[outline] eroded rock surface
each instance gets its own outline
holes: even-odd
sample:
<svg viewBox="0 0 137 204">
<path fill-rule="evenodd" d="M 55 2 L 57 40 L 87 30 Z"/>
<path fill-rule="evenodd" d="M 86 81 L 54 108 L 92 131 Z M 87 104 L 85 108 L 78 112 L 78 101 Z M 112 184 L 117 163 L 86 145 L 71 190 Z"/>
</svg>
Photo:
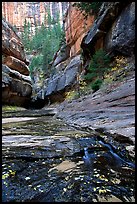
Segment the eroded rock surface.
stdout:
<svg viewBox="0 0 137 204">
<path fill-rule="evenodd" d="M 86 19 L 82 12 L 75 7 L 73 6 L 73 2 L 69 2 L 70 4 L 65 16 L 64 21 L 64 25 L 66 36 L 66 41 L 68 45 L 69 45 L 71 49 L 70 50 L 70 56 L 75 56 L 75 55 L 80 53 L 80 49 L 81 42 L 84 36 L 88 31 L 93 24 L 94 22 L 94 15 L 87 15 L 87 17 Z"/>
<path fill-rule="evenodd" d="M 66 60 L 70 57 L 70 47 L 68 45 L 64 44 L 64 46 L 63 44 L 59 50 L 58 50 L 53 59 L 52 66 L 54 66 L 54 67 L 58 65 L 60 63 Z"/>
<path fill-rule="evenodd" d="M 7 56 L 9 57 L 5 57 L 3 61 L 3 64 L 7 65 L 8 67 L 19 72 L 24 75 L 29 75 L 29 70 L 27 65 L 22 61 L 12 56 Z"/>
<path fill-rule="evenodd" d="M 30 101 L 32 90 L 31 80 L 29 74 L 28 63 L 25 56 L 24 48 L 19 37 L 16 33 L 11 25 L 4 20 L 2 20 L 2 102 L 3 104 L 7 104 L 21 106 L 27 106 Z"/>
</svg>

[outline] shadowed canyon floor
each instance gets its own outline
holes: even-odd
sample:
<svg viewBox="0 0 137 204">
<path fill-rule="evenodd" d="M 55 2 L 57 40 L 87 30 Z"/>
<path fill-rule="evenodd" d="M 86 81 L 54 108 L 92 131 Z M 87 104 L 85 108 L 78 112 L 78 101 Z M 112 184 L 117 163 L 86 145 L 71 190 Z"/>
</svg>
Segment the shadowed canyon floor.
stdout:
<svg viewBox="0 0 137 204">
<path fill-rule="evenodd" d="M 135 168 L 133 158 L 130 157 L 124 145 L 110 139 L 108 143 L 96 132 L 92 130 L 84 131 L 75 128 L 66 124 L 55 116 L 48 116 L 44 115 L 39 118 L 39 111 L 31 111 L 28 116 L 30 120 L 24 120 L 27 118 L 21 116 L 24 114 L 24 110 L 19 111 L 9 112 L 3 112 L 2 139 L 2 187 L 3 201 L 10 202 L 23 202 L 27 201 L 32 202 L 102 202 L 131 202 L 135 200 L 135 178 Z M 17 115 L 19 119 L 12 121 L 11 120 L 12 115 Z"/>
</svg>

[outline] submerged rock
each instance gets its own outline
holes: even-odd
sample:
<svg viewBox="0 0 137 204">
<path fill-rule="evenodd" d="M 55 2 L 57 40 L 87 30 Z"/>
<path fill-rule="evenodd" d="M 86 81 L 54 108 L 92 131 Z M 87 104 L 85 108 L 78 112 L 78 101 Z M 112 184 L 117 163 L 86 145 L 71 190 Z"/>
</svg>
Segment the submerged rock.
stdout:
<svg viewBox="0 0 137 204">
<path fill-rule="evenodd" d="M 17 202 L 38 202 L 87 202 L 107 200 L 114 201 L 133 201 L 135 196 L 134 181 L 134 163 L 124 159 L 128 159 L 127 150 L 132 157 L 134 152 L 135 136 L 134 130 L 135 126 L 135 81 L 134 74 L 131 78 L 119 83 L 116 87 L 111 88 L 107 93 L 100 90 L 95 93 L 70 102 L 65 102 L 58 106 L 56 114 L 52 109 L 49 110 L 31 111 L 31 119 L 33 120 L 21 121 L 20 119 L 7 123 L 7 118 L 3 124 L 3 150 L 2 154 L 3 168 L 3 201 L 10 202 L 12 201 Z M 77 75 L 81 70 L 81 63 L 80 54 L 72 59 L 64 68 L 59 68 L 60 72 L 53 76 L 47 81 L 45 87 L 38 94 L 35 105 L 40 106 L 39 101 L 43 106 L 44 100 L 58 101 L 63 96 L 62 94 L 77 83 Z M 8 101 L 8 103 L 24 105 L 29 99 L 31 92 L 31 84 L 28 76 L 24 76 L 16 70 L 11 69 L 3 64 L 3 102 Z M 110 6 L 100 11 L 99 16 L 103 14 L 104 20 L 98 21 L 98 28 L 93 25 L 93 33 L 89 33 L 85 39 L 87 44 L 84 47 L 96 49 L 96 43 L 100 37 L 104 39 L 105 34 L 116 19 L 123 8 L 120 2 L 106 3 L 104 5 Z M 98 141 L 98 135 L 118 147 L 113 149 L 109 143 L 104 143 Z M 69 125 L 64 124 L 62 120 L 58 120 L 56 116 L 65 120 Z M 41 116 L 46 114 L 56 115 L 54 117 Z M 30 113 L 25 110 L 22 114 L 26 116 Z M 14 112 L 11 116 L 12 117 L 21 113 Z M 8 45 L 3 54 L 8 52 Z M 87 132 L 76 130 L 82 128 Z M 120 9 L 116 10 L 120 4 Z M 11 56 L 12 49 L 9 56 Z"/>
<path fill-rule="evenodd" d="M 135 191 L 134 186 L 135 181 L 134 178 L 135 173 L 133 168 L 122 165 L 114 166 L 115 162 L 110 153 L 109 148 L 101 147 L 94 131 L 89 131 L 91 132 L 78 130 L 65 124 L 62 120 L 59 120 L 52 116 L 40 116 L 42 117 L 37 117 L 33 120 L 21 121 L 14 121 L 7 123 L 3 123 L 2 156 L 2 179 L 3 201 L 8 202 L 52 202 L 50 201 L 59 202 L 77 202 L 86 201 L 91 202 L 100 195 L 105 200 L 109 199 L 111 202 L 113 193 L 119 201 L 130 201 L 134 200 L 134 195 Z M 23 116 L 24 110 L 21 110 L 22 114 Z M 110 143 L 106 145 L 110 148 Z M 117 148 L 115 153 L 119 152 Z M 118 154 L 114 157 L 118 158 Z"/>
</svg>

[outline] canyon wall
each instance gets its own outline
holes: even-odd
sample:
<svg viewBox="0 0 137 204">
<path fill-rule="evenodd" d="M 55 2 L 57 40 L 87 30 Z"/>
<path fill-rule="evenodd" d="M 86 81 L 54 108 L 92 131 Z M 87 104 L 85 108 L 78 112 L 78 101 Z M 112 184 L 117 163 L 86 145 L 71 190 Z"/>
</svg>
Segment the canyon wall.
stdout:
<svg viewBox="0 0 137 204">
<path fill-rule="evenodd" d="M 33 31 L 33 27 L 38 26 L 39 26 L 43 23 L 45 26 L 47 23 L 45 18 L 47 15 L 48 9 L 52 18 L 53 16 L 54 20 L 57 16 L 57 14 L 59 14 L 61 23 L 63 22 L 63 15 L 66 10 L 68 6 L 68 2 L 2 2 L 2 15 L 5 19 L 7 21 L 14 26 L 16 26 L 17 30 L 22 33 L 25 20 L 31 24 L 32 29 Z"/>
<path fill-rule="evenodd" d="M 82 28 L 85 22 L 84 16 L 71 5 L 68 9 L 65 19 L 65 23 L 68 23 L 67 26 L 65 24 L 66 34 L 67 45 L 58 51 L 52 65 L 54 68 L 54 75 L 44 81 L 42 90 L 37 94 L 37 99 L 47 100 L 47 98 L 52 102 L 58 101 L 58 100 L 63 94 L 69 90 L 74 88 L 74 86 L 77 87 L 79 76 L 85 72 L 92 55 L 101 48 L 105 49 L 110 56 L 112 56 L 111 58 L 119 56 L 130 57 L 134 55 L 135 35 L 135 2 L 130 3 L 126 2 L 125 3 L 117 2 L 105 2 L 102 6 L 96 19 L 92 16 L 87 19 L 89 23 L 89 29 L 88 26 L 86 34 Z M 70 83 L 66 83 L 67 78 L 69 78 L 68 73 L 73 75 L 73 77 L 69 79 Z M 79 52 L 82 47 L 82 59 Z M 59 95 L 58 99 L 56 96 Z M 70 13 L 70 18 L 68 17 Z M 61 99 L 64 100 L 64 98 Z"/>
<path fill-rule="evenodd" d="M 132 2 L 131 3 L 127 1 L 128 2 L 105 2 L 100 9 L 98 16 L 93 25 L 87 34 L 83 39 L 81 45 L 85 67 L 86 67 L 88 61 L 90 61 L 91 57 L 98 49 L 102 48 L 113 58 L 117 56 L 132 57 L 130 56 L 134 55 L 135 49 L 135 4 L 136 3 Z"/>
<path fill-rule="evenodd" d="M 25 20 L 26 18 L 26 21 L 31 23 L 32 26 L 36 24 L 39 25 L 43 23 L 44 23 L 44 14 L 45 16 L 44 2 L 2 2 L 2 15 L 6 20 L 7 21 L 11 24 L 15 26 L 20 31 L 22 31 Z"/>
<path fill-rule="evenodd" d="M 32 89 L 31 80 L 29 75 L 28 62 L 27 62 L 25 54 L 23 45 L 19 37 L 10 24 L 4 20 L 2 20 L 2 104 L 14 105 L 26 107 L 29 102 L 30 102 L 31 98 Z"/>
<path fill-rule="evenodd" d="M 94 20 L 94 16 L 89 14 L 86 20 L 82 12 L 75 7 L 72 6 L 73 3 L 70 3 L 66 14 L 64 19 L 64 23 L 66 38 L 66 43 L 71 47 L 70 52 L 70 56 L 73 56 L 80 53 L 80 49 L 81 42 L 86 33 L 88 32 L 90 28 L 93 24 Z"/>
</svg>

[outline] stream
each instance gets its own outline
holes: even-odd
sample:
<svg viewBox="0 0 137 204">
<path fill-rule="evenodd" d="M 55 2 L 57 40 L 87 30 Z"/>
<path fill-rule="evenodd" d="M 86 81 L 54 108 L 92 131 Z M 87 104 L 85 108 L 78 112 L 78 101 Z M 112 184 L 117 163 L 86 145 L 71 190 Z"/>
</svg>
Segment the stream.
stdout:
<svg viewBox="0 0 137 204">
<path fill-rule="evenodd" d="M 135 165 L 133 159 L 130 158 L 123 144 L 119 145 L 111 139 L 108 143 L 103 139 L 106 137 L 99 136 L 94 132 L 77 129 L 66 124 L 61 120 L 56 118 L 55 115 L 38 114 L 34 113 L 29 116 L 27 109 L 23 115 L 23 111 L 3 113 L 2 130 L 2 201 L 5 202 L 135 202 Z"/>
</svg>

